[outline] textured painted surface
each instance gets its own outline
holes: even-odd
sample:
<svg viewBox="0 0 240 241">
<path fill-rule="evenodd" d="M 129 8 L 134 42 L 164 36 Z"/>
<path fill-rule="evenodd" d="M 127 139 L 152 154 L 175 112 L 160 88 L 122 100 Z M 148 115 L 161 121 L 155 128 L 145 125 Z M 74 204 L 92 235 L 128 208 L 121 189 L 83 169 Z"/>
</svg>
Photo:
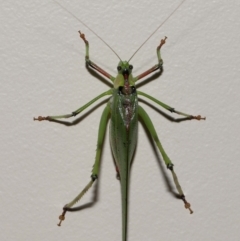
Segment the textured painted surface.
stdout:
<svg viewBox="0 0 240 241">
<path fill-rule="evenodd" d="M 1 225 L 0 240 L 8 240 L 121 240 L 121 217 L 120 186 L 115 177 L 115 172 L 107 136 L 104 149 L 97 204 L 78 213 L 68 215 L 61 228 L 56 225 L 63 205 L 79 192 L 88 181 L 94 160 L 98 125 L 103 106 L 95 110 L 78 124 L 70 127 L 47 122 L 33 122 L 32 117 L 41 115 L 69 113 L 108 88 L 85 70 L 84 61 L 85 48 L 77 33 L 78 29 L 85 33 L 90 43 L 90 57 L 103 68 L 114 75 L 118 61 L 112 52 L 105 46 L 88 30 L 51 1 L 30 1 L 18 2 L 9 0 L 1 5 L 0 45 L 1 84 L 0 93 L 1 129 L 0 148 L 1 154 L 0 169 Z M 142 104 L 152 119 L 164 147 L 175 165 L 175 169 L 194 212 L 191 216 L 183 207 L 182 202 L 174 198 L 168 190 L 161 167 L 158 163 L 159 155 L 155 153 L 143 129 L 139 125 L 138 146 L 132 169 L 130 193 L 129 241 L 138 240 L 210 240 L 236 240 L 238 232 L 240 186 L 239 181 L 240 164 L 239 159 L 239 123 L 240 119 L 239 104 L 240 97 L 239 66 L 239 28 L 239 1 L 195 1 L 189 0 L 179 10 L 153 37 L 132 60 L 135 76 L 158 61 L 154 49 L 165 35 L 169 37 L 161 52 L 164 63 L 164 72 L 161 77 L 140 88 L 142 90 L 178 109 L 189 113 L 207 115 L 207 121 L 203 122 L 192 121 L 181 123 L 170 122 L 159 113 Z M 151 1 L 146 5 L 144 1 L 107 1 L 101 2 L 71 0 L 60 2 L 84 21 L 109 43 L 123 59 L 127 59 L 179 2 Z M 82 200 L 81 204 L 91 202 L 93 193 L 89 192 Z M 170 181 L 172 176 L 162 166 Z"/>
</svg>

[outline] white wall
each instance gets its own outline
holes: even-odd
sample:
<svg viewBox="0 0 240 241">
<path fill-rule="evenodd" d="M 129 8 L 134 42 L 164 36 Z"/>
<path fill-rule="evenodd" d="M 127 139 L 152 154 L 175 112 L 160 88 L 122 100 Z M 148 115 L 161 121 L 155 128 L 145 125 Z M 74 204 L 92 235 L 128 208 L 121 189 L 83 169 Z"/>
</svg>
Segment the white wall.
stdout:
<svg viewBox="0 0 240 241">
<path fill-rule="evenodd" d="M 68 213 L 62 227 L 56 226 L 63 205 L 72 199 L 88 182 L 94 160 L 99 119 L 104 105 L 93 111 L 79 123 L 70 127 L 54 123 L 33 121 L 33 116 L 70 113 L 103 91 L 109 89 L 106 85 L 88 73 L 84 62 L 85 48 L 77 33 L 78 29 L 85 33 L 90 43 L 90 57 L 107 71 L 115 76 L 118 59 L 105 45 L 84 26 L 51 0 L 27 1 L 10 1 L 1 1 L 0 48 L 1 84 L 0 93 L 1 133 L 0 192 L 1 208 L 0 221 L 1 225 L 0 240 L 52 240 L 93 240 L 116 241 L 121 240 L 121 211 L 119 183 L 116 179 L 109 145 L 108 134 L 105 142 L 99 186 L 98 202 L 92 207 L 76 213 Z M 240 117 L 239 110 L 240 96 L 239 67 L 240 63 L 239 46 L 240 28 L 239 23 L 240 4 L 238 0 L 201 1 L 187 0 L 169 20 L 150 40 L 131 61 L 136 75 L 147 69 L 157 62 L 155 51 L 160 39 L 167 35 L 168 39 L 162 50 L 162 55 L 164 62 L 164 74 L 159 78 L 139 88 L 181 111 L 193 114 L 201 114 L 207 117 L 206 121 L 188 121 L 177 123 L 169 121 L 159 113 L 143 103 L 142 105 L 150 115 L 165 149 L 175 165 L 175 169 L 187 198 L 191 203 L 195 214 L 191 215 L 184 209 L 182 202 L 174 197 L 169 191 L 158 163 L 161 159 L 160 155 L 155 151 L 140 124 L 138 147 L 132 170 L 129 227 L 129 241 L 154 240 L 186 241 L 239 240 L 239 198 L 240 194 L 239 173 L 240 169 L 239 152 Z M 123 59 L 127 59 L 180 2 L 176 0 L 172 1 L 155 0 L 143 1 L 93 1 L 61 0 L 62 4 L 99 34 Z M 79 204 L 84 204 L 90 202 L 94 191 L 90 190 Z M 172 183 L 171 174 L 164 168 L 164 172 Z"/>
</svg>

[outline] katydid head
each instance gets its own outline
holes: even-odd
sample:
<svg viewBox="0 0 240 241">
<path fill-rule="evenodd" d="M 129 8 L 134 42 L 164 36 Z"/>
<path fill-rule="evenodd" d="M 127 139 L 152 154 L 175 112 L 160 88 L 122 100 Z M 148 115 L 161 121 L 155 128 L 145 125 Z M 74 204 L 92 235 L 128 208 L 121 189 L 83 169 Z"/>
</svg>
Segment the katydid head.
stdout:
<svg viewBox="0 0 240 241">
<path fill-rule="evenodd" d="M 115 89 L 119 89 L 121 92 L 121 93 L 125 95 L 133 93 L 133 92 L 135 89 L 135 83 L 133 78 L 132 73 L 133 66 L 126 61 L 120 61 L 117 67 L 118 73 L 118 74 L 114 82 L 114 87 Z"/>
<path fill-rule="evenodd" d="M 133 66 L 131 65 L 126 61 L 120 61 L 117 67 L 118 73 L 118 74 L 122 74 L 124 77 L 128 78 L 128 77 L 132 72 Z"/>
</svg>

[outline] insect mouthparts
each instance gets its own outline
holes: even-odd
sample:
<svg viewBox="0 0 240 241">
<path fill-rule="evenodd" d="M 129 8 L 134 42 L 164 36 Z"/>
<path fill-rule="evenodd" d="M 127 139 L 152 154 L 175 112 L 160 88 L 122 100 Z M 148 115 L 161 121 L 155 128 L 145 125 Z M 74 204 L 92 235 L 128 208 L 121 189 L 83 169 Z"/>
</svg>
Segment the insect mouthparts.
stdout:
<svg viewBox="0 0 240 241">
<path fill-rule="evenodd" d="M 128 69 L 124 69 L 123 72 L 124 77 L 125 75 L 129 75 L 129 70 Z"/>
</svg>

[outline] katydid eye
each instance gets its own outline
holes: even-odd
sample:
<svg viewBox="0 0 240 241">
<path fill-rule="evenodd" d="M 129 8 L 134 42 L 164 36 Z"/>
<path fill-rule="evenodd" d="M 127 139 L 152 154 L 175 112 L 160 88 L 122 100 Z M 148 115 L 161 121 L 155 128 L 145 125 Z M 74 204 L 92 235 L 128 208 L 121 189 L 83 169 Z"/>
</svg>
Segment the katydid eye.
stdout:
<svg viewBox="0 0 240 241">
<path fill-rule="evenodd" d="M 121 66 L 118 66 L 117 69 L 119 71 L 123 70 L 122 69 Z"/>
<path fill-rule="evenodd" d="M 129 65 L 129 69 L 132 70 L 133 68 L 133 66 L 131 65 Z"/>
</svg>

